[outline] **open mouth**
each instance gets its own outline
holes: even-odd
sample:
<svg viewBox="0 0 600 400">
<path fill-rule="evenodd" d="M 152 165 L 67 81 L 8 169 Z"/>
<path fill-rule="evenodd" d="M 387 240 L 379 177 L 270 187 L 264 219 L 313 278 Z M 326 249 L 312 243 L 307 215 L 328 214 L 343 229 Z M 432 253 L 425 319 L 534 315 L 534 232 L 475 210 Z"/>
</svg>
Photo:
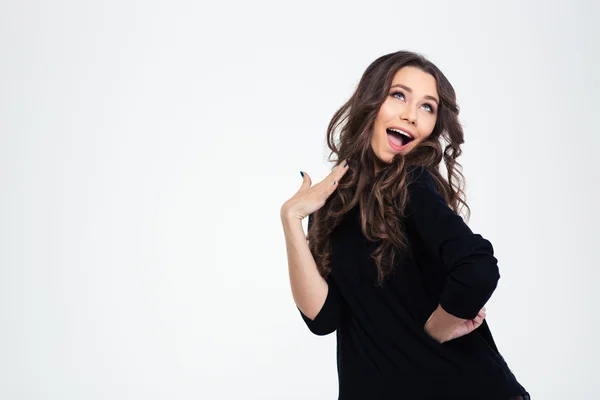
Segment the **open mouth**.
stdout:
<svg viewBox="0 0 600 400">
<path fill-rule="evenodd" d="M 406 133 L 397 129 L 387 128 L 386 131 L 392 143 L 397 146 L 400 147 L 404 146 L 414 140 L 415 139 Z"/>
</svg>

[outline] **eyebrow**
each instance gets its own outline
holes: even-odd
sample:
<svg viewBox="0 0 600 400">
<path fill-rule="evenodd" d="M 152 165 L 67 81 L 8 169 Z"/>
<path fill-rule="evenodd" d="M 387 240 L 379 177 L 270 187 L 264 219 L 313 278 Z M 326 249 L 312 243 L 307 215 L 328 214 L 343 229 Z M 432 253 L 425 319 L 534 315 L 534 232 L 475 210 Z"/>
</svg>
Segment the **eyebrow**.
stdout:
<svg viewBox="0 0 600 400">
<path fill-rule="evenodd" d="M 412 89 L 402 84 L 394 84 L 396 85 L 392 85 L 391 88 L 398 87 L 405 89 L 407 92 L 412 93 Z M 424 96 L 425 99 L 429 99 L 435 101 L 438 106 L 439 104 L 439 103 L 438 99 L 432 96 L 428 95 Z"/>
</svg>

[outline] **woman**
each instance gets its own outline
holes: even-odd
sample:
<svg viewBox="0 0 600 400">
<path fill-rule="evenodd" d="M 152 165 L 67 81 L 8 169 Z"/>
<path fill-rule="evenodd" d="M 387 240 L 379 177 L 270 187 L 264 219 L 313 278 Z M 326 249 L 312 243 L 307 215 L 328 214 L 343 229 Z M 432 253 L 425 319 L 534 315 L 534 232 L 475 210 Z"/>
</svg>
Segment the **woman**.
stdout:
<svg viewBox="0 0 600 400">
<path fill-rule="evenodd" d="M 282 205 L 280 212 L 285 233 L 291 286 L 294 300 L 306 325 L 315 334 L 324 335 L 337 331 L 339 399 L 444 399 L 527 400 L 531 397 L 516 379 L 498 350 L 486 321 L 485 305 L 496 288 L 500 275 L 491 243 L 478 234 L 474 234 L 458 214 L 458 204 L 465 205 L 457 160 L 463 139 L 454 89 L 439 69 L 420 54 L 401 51 L 380 57 L 367 68 L 351 98 L 335 114 L 328 128 L 328 145 L 340 162 L 323 181 L 313 186 L 308 174 L 302 172 L 303 182 L 298 192 Z M 445 180 L 438 170 L 443 159 L 449 178 Z M 301 220 L 308 215 L 308 236 L 304 235 Z M 339 141 L 334 141 L 334 128 L 341 126 Z"/>
</svg>

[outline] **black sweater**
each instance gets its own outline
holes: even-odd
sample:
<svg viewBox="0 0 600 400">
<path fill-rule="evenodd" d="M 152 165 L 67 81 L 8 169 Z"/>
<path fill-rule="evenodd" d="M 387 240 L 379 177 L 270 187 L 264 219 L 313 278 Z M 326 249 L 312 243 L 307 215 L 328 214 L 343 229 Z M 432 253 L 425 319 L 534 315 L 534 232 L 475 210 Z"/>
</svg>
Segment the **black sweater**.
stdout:
<svg viewBox="0 0 600 400">
<path fill-rule="evenodd" d="M 464 319 L 473 319 L 491 296 L 500 277 L 491 243 L 480 235 L 473 233 L 460 216 L 449 207 L 438 190 L 429 170 L 414 166 L 409 172 L 407 217 L 404 222 L 410 245 L 410 255 L 397 257 L 394 273 L 387 277 L 382 288 L 378 287 L 376 266 L 370 255 L 379 243 L 367 241 L 361 232 L 359 206 L 354 207 L 332 234 L 332 271 L 326 278 L 329 288 L 325 303 L 313 321 L 300 312 L 310 331 L 317 335 L 337 334 L 337 357 L 339 400 L 419 399 L 461 399 L 508 400 L 521 394 L 524 400 L 531 398 L 524 387 L 520 385 L 497 349 L 486 320 L 471 334 L 440 344 L 423 330 L 426 321 L 439 304 L 449 313 Z M 309 215 L 309 230 L 312 221 Z"/>
</svg>

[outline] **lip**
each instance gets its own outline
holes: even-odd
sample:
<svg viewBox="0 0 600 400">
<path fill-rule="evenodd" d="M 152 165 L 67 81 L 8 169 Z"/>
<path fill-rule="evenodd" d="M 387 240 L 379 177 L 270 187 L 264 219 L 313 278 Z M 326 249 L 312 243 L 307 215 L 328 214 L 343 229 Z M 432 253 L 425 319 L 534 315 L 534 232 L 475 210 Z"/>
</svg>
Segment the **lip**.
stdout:
<svg viewBox="0 0 600 400">
<path fill-rule="evenodd" d="M 415 137 L 413 133 L 409 130 L 405 128 L 396 126 L 391 126 L 387 128 L 389 129 L 390 128 L 401 130 L 407 133 L 414 139 Z"/>
</svg>

